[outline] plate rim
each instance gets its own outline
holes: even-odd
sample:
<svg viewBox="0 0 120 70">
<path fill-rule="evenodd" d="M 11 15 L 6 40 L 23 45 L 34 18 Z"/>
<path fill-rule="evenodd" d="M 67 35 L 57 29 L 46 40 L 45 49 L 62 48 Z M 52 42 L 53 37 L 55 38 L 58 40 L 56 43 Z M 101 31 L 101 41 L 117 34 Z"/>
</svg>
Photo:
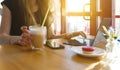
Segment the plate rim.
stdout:
<svg viewBox="0 0 120 70">
<path fill-rule="evenodd" d="M 72 46 L 71 49 L 72 51 L 82 56 L 89 57 L 98 57 L 102 56 L 106 54 L 106 51 L 103 49 L 98 47 L 92 46 L 93 47 L 96 49 L 99 49 L 103 51 L 103 53 L 99 54 L 84 54 L 81 50 L 82 50 L 82 46 L 79 46 L 75 47 L 77 46 Z M 77 49 L 77 51 L 79 47 L 80 48 L 80 51 L 78 52 L 75 50 L 73 49 Z"/>
</svg>

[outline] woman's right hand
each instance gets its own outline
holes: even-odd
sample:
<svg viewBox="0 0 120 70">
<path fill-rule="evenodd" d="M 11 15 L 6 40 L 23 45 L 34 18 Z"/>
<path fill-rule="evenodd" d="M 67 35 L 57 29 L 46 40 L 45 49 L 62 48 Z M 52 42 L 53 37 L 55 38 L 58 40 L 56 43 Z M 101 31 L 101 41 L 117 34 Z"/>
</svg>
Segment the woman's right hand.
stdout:
<svg viewBox="0 0 120 70">
<path fill-rule="evenodd" d="M 31 49 L 32 43 L 32 38 L 30 34 L 28 28 L 27 30 L 27 26 L 22 26 L 21 29 L 23 33 L 22 32 L 21 38 L 18 42 L 22 47 L 21 48 L 25 50 L 30 49 Z"/>
</svg>

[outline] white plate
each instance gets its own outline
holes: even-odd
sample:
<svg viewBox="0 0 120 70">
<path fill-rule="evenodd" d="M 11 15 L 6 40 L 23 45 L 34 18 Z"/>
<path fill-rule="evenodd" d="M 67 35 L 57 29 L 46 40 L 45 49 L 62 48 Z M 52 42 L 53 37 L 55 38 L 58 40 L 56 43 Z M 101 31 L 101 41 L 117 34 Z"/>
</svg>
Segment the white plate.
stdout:
<svg viewBox="0 0 120 70">
<path fill-rule="evenodd" d="M 102 56 L 106 54 L 105 50 L 100 48 L 94 47 L 95 49 L 93 53 L 91 54 L 87 54 L 83 53 L 82 48 L 82 46 L 77 47 L 79 46 L 75 47 L 77 46 L 74 47 L 74 45 L 71 49 L 72 51 L 80 55 L 87 57 L 95 57 Z"/>
</svg>

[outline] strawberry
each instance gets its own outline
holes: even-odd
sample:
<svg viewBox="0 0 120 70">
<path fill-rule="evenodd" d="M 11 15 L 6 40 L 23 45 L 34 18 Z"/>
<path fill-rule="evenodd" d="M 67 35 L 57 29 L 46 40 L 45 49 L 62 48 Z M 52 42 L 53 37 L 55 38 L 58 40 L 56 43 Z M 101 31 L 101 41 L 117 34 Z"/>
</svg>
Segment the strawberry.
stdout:
<svg viewBox="0 0 120 70">
<path fill-rule="evenodd" d="M 83 45 L 82 50 L 87 51 L 94 51 L 94 48 L 90 46 L 84 46 Z"/>
</svg>

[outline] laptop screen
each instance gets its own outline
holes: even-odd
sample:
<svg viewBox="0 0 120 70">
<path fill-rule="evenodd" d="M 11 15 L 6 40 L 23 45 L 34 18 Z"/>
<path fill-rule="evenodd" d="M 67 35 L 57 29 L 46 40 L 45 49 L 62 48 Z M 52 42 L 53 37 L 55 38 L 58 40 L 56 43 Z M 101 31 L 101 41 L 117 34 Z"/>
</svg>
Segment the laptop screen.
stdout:
<svg viewBox="0 0 120 70">
<path fill-rule="evenodd" d="M 98 47 L 105 47 L 106 43 L 102 41 L 105 40 L 106 40 L 104 36 L 103 35 L 104 32 L 102 26 L 104 26 L 108 29 L 110 26 L 110 24 L 112 20 L 111 18 L 104 18 L 99 27 L 97 31 L 97 33 L 94 40 L 93 45 L 93 46 Z"/>
</svg>

